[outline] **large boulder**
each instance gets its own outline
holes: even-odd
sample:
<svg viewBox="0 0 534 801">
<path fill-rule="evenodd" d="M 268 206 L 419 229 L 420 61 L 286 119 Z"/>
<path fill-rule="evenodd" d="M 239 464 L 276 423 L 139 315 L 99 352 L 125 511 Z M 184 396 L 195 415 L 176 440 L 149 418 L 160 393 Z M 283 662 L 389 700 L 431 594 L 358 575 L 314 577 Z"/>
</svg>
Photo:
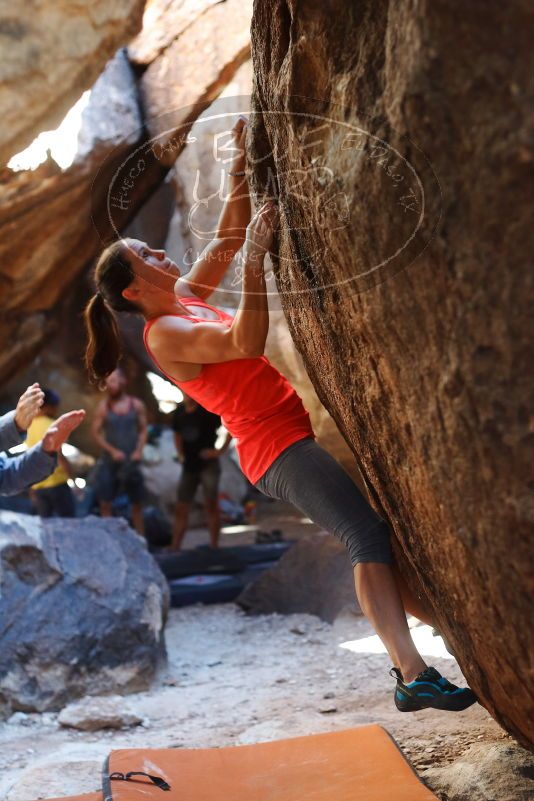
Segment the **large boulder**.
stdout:
<svg viewBox="0 0 534 801">
<path fill-rule="evenodd" d="M 218 96 L 241 65 L 250 58 L 250 23 L 252 12 L 252 0 L 227 0 L 222 3 L 201 2 L 195 8 L 195 18 L 187 25 L 177 25 L 177 5 L 185 5 L 178 13 L 191 14 L 191 4 L 170 3 L 158 17 L 152 17 L 152 24 L 146 26 L 128 50 L 132 63 L 141 65 L 145 68 L 139 84 L 146 125 L 161 163 L 171 167 L 182 150 L 191 124 Z M 160 46 L 152 48 L 154 27 L 174 34 L 162 36 Z M 147 59 L 152 56 L 153 60 L 147 64 Z"/>
<path fill-rule="evenodd" d="M 164 630 L 169 604 L 168 586 L 162 573 L 147 549 L 144 539 L 131 530 L 123 519 L 43 519 L 0 511 L 0 712 L 58 710 L 71 701 L 86 695 L 138 692 L 148 687 L 160 662 L 165 656 Z"/>
<path fill-rule="evenodd" d="M 0 173 L 0 277 L 5 287 L 0 336 L 12 345 L 0 355 L 0 382 L 8 380 L 35 356 L 59 329 L 58 304 L 72 291 L 82 271 L 90 266 L 104 245 L 121 234 L 162 182 L 186 143 L 186 136 L 193 122 L 229 82 L 241 64 L 250 56 L 250 1 L 196 4 L 176 1 L 166 4 L 160 24 L 168 31 L 156 48 L 152 47 L 150 13 L 130 60 L 124 51 L 119 52 L 97 81 L 83 116 L 78 158 L 64 171 L 51 160 L 33 171 L 14 172 L 5 167 Z M 47 91 L 40 94 L 47 107 L 52 109 L 64 94 L 64 85 L 47 77 Z M 17 90 L 17 102 L 32 104 L 32 85 L 20 83 Z M 0 111 L 5 117 L 10 111 L 11 95 L 0 94 Z M 27 28 L 11 21 L 5 29 L 15 38 Z M 95 21 L 104 24 L 107 15 L 99 2 L 93 12 Z M 114 52 L 104 48 L 99 71 Z M 86 52 L 81 46 L 76 65 L 84 67 Z M 132 35 L 138 30 L 135 14 L 128 29 Z M 166 151 L 161 145 L 169 137 L 174 146 Z M 12 49 L 16 60 L 23 57 L 16 44 Z M 158 140 L 162 119 L 167 132 Z M 66 33 L 54 14 L 60 36 Z M 126 3 L 123 12 L 130 13 L 134 4 Z M 51 46 L 49 51 L 56 60 L 58 51 Z M 87 70 L 92 82 L 98 73 Z M 79 81 L 80 93 L 88 85 Z M 149 36 L 146 46 L 143 31 Z"/>
<path fill-rule="evenodd" d="M 0 107 L 2 111 L 2 125 L 0 137 L 0 163 L 5 163 L 11 155 L 24 149 L 40 131 L 55 128 L 83 91 L 91 87 L 106 63 L 120 46 L 125 43 L 140 30 L 145 0 L 124 0 L 120 3 L 111 3 L 107 0 L 63 0 L 60 4 L 48 0 L 38 0 L 34 2 L 18 4 L 15 12 L 4 3 L 0 12 L 0 25 L 3 56 L 0 60 Z"/>
<path fill-rule="evenodd" d="M 531 7 L 527 3 L 478 5 L 454 3 L 328 2 L 268 0 L 255 4 L 251 33 L 255 74 L 253 158 L 256 188 L 261 197 L 269 186 L 280 194 L 281 218 L 276 261 L 277 280 L 289 328 L 318 395 L 350 443 L 376 505 L 395 531 L 401 567 L 414 587 L 429 597 L 439 626 L 451 642 L 467 680 L 491 714 L 518 739 L 533 745 L 534 704 L 528 655 L 533 649 L 531 573 L 532 557 L 532 423 L 528 411 L 533 405 L 532 279 L 530 266 L 534 240 L 529 200 L 534 166 L 532 151 L 534 120 L 526 100 L 534 91 Z"/>
<path fill-rule="evenodd" d="M 103 246 L 91 218 L 92 205 L 106 206 L 109 189 L 105 181 L 94 182 L 106 159 L 117 166 L 133 150 L 143 137 L 134 75 L 124 53 L 120 52 L 107 66 L 95 87 L 84 113 L 84 122 L 80 136 L 80 156 L 65 170 L 55 169 L 46 162 L 33 171 L 12 172 L 6 168 L 0 175 L 0 275 L 5 289 L 2 298 L 4 313 L 0 326 L 1 337 L 14 344 L 0 356 L 0 376 L 3 382 L 17 373 L 53 336 L 62 321 L 56 309 L 69 291 L 76 290 L 76 278 Z M 138 206 L 145 199 L 140 196 Z"/>
<path fill-rule="evenodd" d="M 341 434 L 336 423 L 319 398 L 304 366 L 302 358 L 291 336 L 285 315 L 279 307 L 279 297 L 271 295 L 269 300 L 270 308 L 269 333 L 266 344 L 265 353 L 274 366 L 288 379 L 303 401 L 305 407 L 309 413 L 317 443 L 330 452 L 349 474 L 363 493 L 367 496 L 367 488 L 359 470 L 354 455 Z"/>
</svg>

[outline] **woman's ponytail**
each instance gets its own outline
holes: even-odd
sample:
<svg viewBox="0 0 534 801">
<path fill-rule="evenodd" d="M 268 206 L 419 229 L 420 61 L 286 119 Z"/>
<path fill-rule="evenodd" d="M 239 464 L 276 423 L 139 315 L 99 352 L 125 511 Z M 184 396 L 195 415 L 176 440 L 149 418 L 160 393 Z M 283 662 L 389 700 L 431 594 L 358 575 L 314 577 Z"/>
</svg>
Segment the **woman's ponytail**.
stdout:
<svg viewBox="0 0 534 801">
<path fill-rule="evenodd" d="M 90 300 L 84 311 L 84 320 L 88 338 L 85 355 L 85 365 L 88 372 L 89 380 L 92 384 L 100 385 L 104 379 L 114 371 L 120 358 L 121 350 L 118 326 L 113 312 L 107 305 L 101 294 L 97 293 Z"/>
<path fill-rule="evenodd" d="M 105 378 L 113 372 L 117 365 L 121 355 L 121 347 L 118 327 L 114 312 L 122 312 L 139 313 L 140 309 L 134 304 L 123 296 L 122 292 L 130 285 L 135 277 L 127 255 L 127 249 L 121 240 L 112 243 L 101 254 L 96 265 L 94 278 L 98 292 L 89 301 L 84 312 L 84 320 L 88 339 L 85 354 L 85 364 L 91 384 L 101 386 Z"/>
</svg>

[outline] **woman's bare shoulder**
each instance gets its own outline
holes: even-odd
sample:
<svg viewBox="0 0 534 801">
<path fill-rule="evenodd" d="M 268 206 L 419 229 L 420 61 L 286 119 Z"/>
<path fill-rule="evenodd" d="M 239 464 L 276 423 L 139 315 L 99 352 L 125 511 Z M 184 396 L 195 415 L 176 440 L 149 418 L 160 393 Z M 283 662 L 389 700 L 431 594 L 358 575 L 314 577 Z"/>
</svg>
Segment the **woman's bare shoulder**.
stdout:
<svg viewBox="0 0 534 801">
<path fill-rule="evenodd" d="M 192 326 L 191 321 L 184 316 L 164 315 L 157 318 L 151 323 L 146 336 L 146 340 L 149 347 L 161 356 L 169 356 L 174 353 L 182 338 Z"/>
<path fill-rule="evenodd" d="M 183 358 L 188 349 L 188 341 L 183 335 L 194 326 L 186 317 L 165 315 L 156 319 L 148 332 L 149 339 L 148 343 L 149 351 L 156 360 L 160 368 L 172 379 L 179 381 L 185 381 L 197 377 L 203 366 L 197 362 L 177 361 L 177 353 Z M 154 336 L 150 335 L 154 332 Z"/>
<path fill-rule="evenodd" d="M 186 330 L 191 326 L 191 322 L 187 315 L 169 314 L 167 315 L 162 315 L 151 321 L 149 332 L 152 338 L 156 338 L 160 335 L 171 332 L 177 332 Z"/>
</svg>

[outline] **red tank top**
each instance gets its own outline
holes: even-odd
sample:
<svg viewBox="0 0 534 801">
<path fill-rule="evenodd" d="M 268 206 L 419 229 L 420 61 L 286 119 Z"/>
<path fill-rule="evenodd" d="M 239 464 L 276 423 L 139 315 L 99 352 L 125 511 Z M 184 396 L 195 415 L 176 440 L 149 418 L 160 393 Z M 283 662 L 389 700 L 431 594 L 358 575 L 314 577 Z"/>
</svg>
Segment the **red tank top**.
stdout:
<svg viewBox="0 0 534 801">
<path fill-rule="evenodd" d="M 220 415 L 224 426 L 236 440 L 236 447 L 242 471 L 253 485 L 257 482 L 280 453 L 292 443 L 306 437 L 315 438 L 310 419 L 300 397 L 281 373 L 273 367 L 265 356 L 232 360 L 220 363 L 203 364 L 200 373 L 196 378 L 179 382 L 161 368 L 148 346 L 148 333 L 156 318 L 144 324 L 144 343 L 148 354 L 156 365 L 169 380 L 184 391 L 210 412 Z M 180 298 L 180 302 L 185 306 L 189 304 L 215 310 L 221 320 L 210 320 L 231 325 L 234 317 L 208 304 L 199 298 Z M 204 318 L 187 316 L 194 321 L 207 322 Z"/>
</svg>

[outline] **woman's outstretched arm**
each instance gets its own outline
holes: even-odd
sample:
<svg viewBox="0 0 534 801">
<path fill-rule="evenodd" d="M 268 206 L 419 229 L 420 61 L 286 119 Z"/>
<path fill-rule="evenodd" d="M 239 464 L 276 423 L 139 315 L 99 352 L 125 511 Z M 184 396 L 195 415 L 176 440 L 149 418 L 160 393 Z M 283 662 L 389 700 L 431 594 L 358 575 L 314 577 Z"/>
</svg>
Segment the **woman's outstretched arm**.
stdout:
<svg viewBox="0 0 534 801">
<path fill-rule="evenodd" d="M 192 324 L 187 316 L 163 315 L 156 320 L 149 333 L 149 344 L 157 359 L 169 364 L 175 361 L 200 364 L 224 362 L 236 359 L 251 358 L 262 355 L 269 328 L 269 314 L 264 273 L 264 255 L 271 245 L 274 231 L 278 223 L 278 212 L 273 203 L 267 203 L 255 215 L 248 227 L 244 252 L 241 302 L 230 327 L 223 323 L 209 322 Z"/>
<path fill-rule="evenodd" d="M 240 248 L 246 238 L 246 230 L 251 218 L 251 210 L 250 193 L 246 171 L 246 135 L 248 127 L 247 121 L 243 118 L 239 118 L 232 130 L 235 149 L 235 155 L 227 168 L 228 194 L 226 198 L 218 220 L 215 238 L 232 241 L 237 240 L 241 242 L 236 251 Z M 245 173 L 240 175 L 235 173 Z"/>
<path fill-rule="evenodd" d="M 179 296 L 184 293 L 184 288 L 193 291 L 195 295 L 205 300 L 220 283 L 233 259 L 245 241 L 246 229 L 251 217 L 251 207 L 248 183 L 246 175 L 229 175 L 225 178 L 228 183 L 228 192 L 217 225 L 215 237 L 206 247 L 195 261 L 190 271 L 176 282 L 175 293 Z M 240 173 L 246 170 L 245 142 L 247 123 L 240 117 L 232 130 L 236 149 L 236 154 L 228 167 L 228 173 Z"/>
</svg>

